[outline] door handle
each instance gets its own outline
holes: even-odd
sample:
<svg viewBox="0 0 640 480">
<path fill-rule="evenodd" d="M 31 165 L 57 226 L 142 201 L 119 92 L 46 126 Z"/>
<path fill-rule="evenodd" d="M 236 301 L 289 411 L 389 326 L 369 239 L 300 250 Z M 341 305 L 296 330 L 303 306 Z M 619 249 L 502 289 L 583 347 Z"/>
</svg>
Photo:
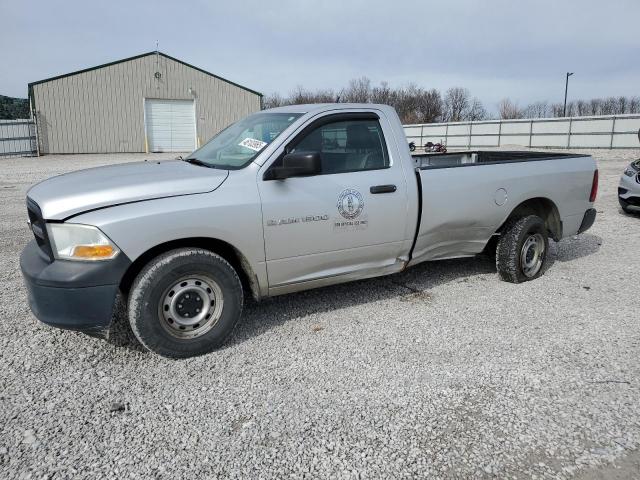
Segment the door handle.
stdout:
<svg viewBox="0 0 640 480">
<path fill-rule="evenodd" d="M 383 185 L 371 186 L 370 188 L 370 192 L 371 194 L 392 193 L 396 191 L 397 189 L 396 185 L 390 185 L 392 184 L 388 185 Z"/>
</svg>

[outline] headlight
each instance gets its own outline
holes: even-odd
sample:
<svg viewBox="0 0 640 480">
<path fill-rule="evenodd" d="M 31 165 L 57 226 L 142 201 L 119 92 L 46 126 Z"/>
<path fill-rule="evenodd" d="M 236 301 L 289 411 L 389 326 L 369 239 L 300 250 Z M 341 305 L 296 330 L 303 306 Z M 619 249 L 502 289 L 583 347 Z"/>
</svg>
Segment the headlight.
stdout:
<svg viewBox="0 0 640 480">
<path fill-rule="evenodd" d="M 86 225 L 59 223 L 49 223 L 47 227 L 52 248 L 56 259 L 94 261 L 113 259 L 119 252 L 119 250 L 97 227 Z"/>
<path fill-rule="evenodd" d="M 624 171 L 624 175 L 631 177 L 635 175 L 637 172 L 635 169 L 630 166 Z"/>
</svg>

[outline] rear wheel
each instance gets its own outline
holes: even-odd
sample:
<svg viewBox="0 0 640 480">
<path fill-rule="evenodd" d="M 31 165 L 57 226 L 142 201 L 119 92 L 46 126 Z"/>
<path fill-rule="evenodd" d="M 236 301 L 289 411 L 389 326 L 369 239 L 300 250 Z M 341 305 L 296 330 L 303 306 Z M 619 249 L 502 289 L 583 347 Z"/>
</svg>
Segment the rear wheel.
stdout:
<svg viewBox="0 0 640 480">
<path fill-rule="evenodd" d="M 242 284 L 236 272 L 228 262 L 218 255 L 207 250 L 185 248 L 171 251 L 156 257 L 141 271 L 134 281 L 129 297 L 128 311 L 130 324 L 137 339 L 148 349 L 163 356 L 174 358 L 184 358 L 208 353 L 222 345 L 231 333 L 241 315 L 243 295 Z"/>
<path fill-rule="evenodd" d="M 499 240 L 496 252 L 496 267 L 501 278 L 506 281 L 516 283 L 532 280 L 538 277 L 543 273 L 547 258 L 548 248 L 548 234 L 543 221 L 540 217 L 533 215 L 512 220 L 505 227 Z"/>
</svg>

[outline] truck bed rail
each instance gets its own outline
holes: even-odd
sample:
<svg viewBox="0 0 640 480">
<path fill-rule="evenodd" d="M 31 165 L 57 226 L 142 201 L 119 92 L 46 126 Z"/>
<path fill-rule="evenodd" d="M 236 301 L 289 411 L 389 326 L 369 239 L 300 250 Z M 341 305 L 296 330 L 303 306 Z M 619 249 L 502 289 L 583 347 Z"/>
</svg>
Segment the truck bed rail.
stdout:
<svg viewBox="0 0 640 480">
<path fill-rule="evenodd" d="M 420 169 L 430 169 L 460 167 L 469 166 L 524 162 L 551 160 L 557 160 L 569 158 L 584 157 L 589 158 L 588 155 L 580 154 L 549 152 L 507 151 L 462 151 L 464 152 L 444 153 L 437 153 L 413 155 L 415 166 Z"/>
</svg>

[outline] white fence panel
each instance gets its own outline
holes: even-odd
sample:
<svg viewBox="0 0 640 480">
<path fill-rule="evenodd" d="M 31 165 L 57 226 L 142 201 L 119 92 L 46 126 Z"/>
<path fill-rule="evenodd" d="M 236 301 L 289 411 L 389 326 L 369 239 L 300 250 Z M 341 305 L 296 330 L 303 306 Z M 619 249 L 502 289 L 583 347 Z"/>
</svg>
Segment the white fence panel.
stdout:
<svg viewBox="0 0 640 480">
<path fill-rule="evenodd" d="M 424 125 L 423 131 L 423 135 L 434 136 L 445 136 L 447 133 L 447 125 L 437 124 L 431 125 Z"/>
<path fill-rule="evenodd" d="M 638 136 L 635 134 L 618 134 L 613 137 L 612 148 L 638 148 Z"/>
<path fill-rule="evenodd" d="M 532 124 L 532 134 L 568 134 L 571 123 L 569 119 L 561 121 L 534 121 Z"/>
<path fill-rule="evenodd" d="M 640 148 L 640 114 L 627 115 L 559 118 L 547 119 L 527 119 L 448 123 L 407 125 L 405 129 L 408 140 L 413 142 L 419 147 L 430 141 L 435 143 L 442 141 L 452 148 L 468 148 L 504 146 L 508 145 L 541 148 Z"/>
<path fill-rule="evenodd" d="M 502 122 L 500 131 L 502 135 L 519 134 L 524 134 L 529 135 L 531 127 L 531 121 L 521 122 Z"/>
<path fill-rule="evenodd" d="M 35 123 L 31 120 L 27 119 L 19 120 L 0 120 L 0 156 L 18 156 L 33 155 L 37 154 Z"/>
<path fill-rule="evenodd" d="M 614 132 L 619 133 L 625 133 L 638 132 L 640 129 L 640 116 L 633 118 L 623 118 L 617 117 L 615 121 Z"/>
</svg>

